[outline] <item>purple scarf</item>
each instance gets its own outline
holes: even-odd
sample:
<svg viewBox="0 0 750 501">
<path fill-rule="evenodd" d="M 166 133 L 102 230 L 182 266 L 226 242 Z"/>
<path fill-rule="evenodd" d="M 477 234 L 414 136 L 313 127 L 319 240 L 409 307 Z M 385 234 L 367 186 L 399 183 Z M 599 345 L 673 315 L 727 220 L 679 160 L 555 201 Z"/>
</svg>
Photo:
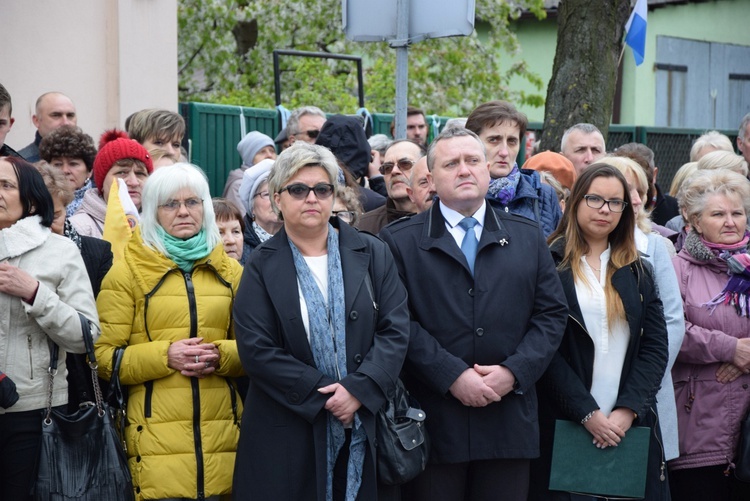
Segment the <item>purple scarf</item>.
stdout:
<svg viewBox="0 0 750 501">
<path fill-rule="evenodd" d="M 729 280 L 722 291 L 708 302 L 704 304 L 711 312 L 720 304 L 727 304 L 734 307 L 736 312 L 739 316 L 750 317 L 750 254 L 748 254 L 748 243 L 750 239 L 750 233 L 746 233 L 744 237 L 740 242 L 731 245 L 715 244 L 701 239 L 701 242 L 719 258 L 727 263 L 728 267 Z"/>
</svg>

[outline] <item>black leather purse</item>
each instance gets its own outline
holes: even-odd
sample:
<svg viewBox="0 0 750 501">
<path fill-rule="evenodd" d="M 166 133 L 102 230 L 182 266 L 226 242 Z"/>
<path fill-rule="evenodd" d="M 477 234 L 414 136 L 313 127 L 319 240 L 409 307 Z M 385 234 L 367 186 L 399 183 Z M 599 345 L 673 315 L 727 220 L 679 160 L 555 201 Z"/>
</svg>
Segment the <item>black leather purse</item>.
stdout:
<svg viewBox="0 0 750 501">
<path fill-rule="evenodd" d="M 387 485 L 398 485 L 408 482 L 424 471 L 429 455 L 429 441 L 424 424 L 426 414 L 409 394 L 400 379 L 398 378 L 394 395 L 376 415 L 377 465 L 378 477 L 381 482 Z"/>
<path fill-rule="evenodd" d="M 132 481 L 125 454 L 120 444 L 108 406 L 104 401 L 97 377 L 97 367 L 89 321 L 79 314 L 94 386 L 95 401 L 84 404 L 72 415 L 52 408 L 53 384 L 56 373 L 59 348 L 56 344 L 52 345 L 49 373 L 49 391 L 47 408 L 43 417 L 38 476 L 34 488 L 34 499 L 48 501 L 74 500 L 79 501 L 129 501 L 134 499 Z"/>
<path fill-rule="evenodd" d="M 737 479 L 744 482 L 750 482 L 750 412 L 747 413 L 741 423 L 739 438 L 739 443 L 736 452 L 736 457 L 734 462 L 735 466 L 734 474 Z"/>
</svg>

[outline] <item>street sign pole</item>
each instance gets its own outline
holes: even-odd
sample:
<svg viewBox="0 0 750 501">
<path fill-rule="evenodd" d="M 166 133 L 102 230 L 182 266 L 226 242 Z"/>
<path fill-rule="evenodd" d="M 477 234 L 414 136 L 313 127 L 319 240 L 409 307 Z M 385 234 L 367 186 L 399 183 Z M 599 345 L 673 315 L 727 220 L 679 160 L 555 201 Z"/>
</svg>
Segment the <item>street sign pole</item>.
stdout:
<svg viewBox="0 0 750 501">
<path fill-rule="evenodd" d="M 402 139 L 406 138 L 406 117 L 408 94 L 408 55 L 409 33 L 409 20 L 410 0 L 397 0 L 397 39 L 390 42 L 390 46 L 396 50 L 396 83 L 395 122 L 394 139 Z"/>
</svg>

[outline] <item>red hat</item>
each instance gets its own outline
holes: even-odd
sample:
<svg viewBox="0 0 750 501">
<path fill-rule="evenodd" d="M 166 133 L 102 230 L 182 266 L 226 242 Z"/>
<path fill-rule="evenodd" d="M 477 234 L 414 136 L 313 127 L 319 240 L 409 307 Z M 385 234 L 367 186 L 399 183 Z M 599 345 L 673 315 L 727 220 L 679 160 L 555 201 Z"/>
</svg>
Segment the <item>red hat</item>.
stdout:
<svg viewBox="0 0 750 501">
<path fill-rule="evenodd" d="M 539 171 L 545 171 L 550 172 L 555 179 L 565 188 L 571 189 L 576 178 L 576 172 L 573 163 L 561 154 L 549 151 L 545 151 L 536 154 L 531 157 L 524 163 L 523 168 Z"/>
<path fill-rule="evenodd" d="M 126 132 L 115 129 L 106 131 L 102 134 L 99 144 L 99 150 L 94 161 L 93 172 L 94 181 L 100 193 L 103 192 L 104 179 L 109 171 L 117 161 L 125 159 L 133 159 L 144 163 L 150 175 L 153 171 L 153 164 L 150 156 L 148 152 L 141 144 L 134 140 L 129 138 Z"/>
</svg>

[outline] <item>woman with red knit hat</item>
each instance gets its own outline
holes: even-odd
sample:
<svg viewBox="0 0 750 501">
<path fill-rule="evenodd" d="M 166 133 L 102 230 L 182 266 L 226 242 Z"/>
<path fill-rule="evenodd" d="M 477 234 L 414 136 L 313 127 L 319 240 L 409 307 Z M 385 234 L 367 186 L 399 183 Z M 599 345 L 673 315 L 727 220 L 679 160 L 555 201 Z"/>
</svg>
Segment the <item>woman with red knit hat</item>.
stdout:
<svg viewBox="0 0 750 501">
<path fill-rule="evenodd" d="M 141 193 L 146 180 L 153 170 L 153 165 L 149 153 L 141 144 L 129 138 L 126 132 L 114 129 L 104 132 L 100 140 L 99 151 L 94 161 L 93 174 L 95 189 L 87 190 L 79 209 L 70 219 L 77 232 L 82 235 L 102 238 L 107 202 L 112 184 L 118 178 L 123 179 L 127 185 L 129 194 L 137 209 L 141 210 Z"/>
</svg>

